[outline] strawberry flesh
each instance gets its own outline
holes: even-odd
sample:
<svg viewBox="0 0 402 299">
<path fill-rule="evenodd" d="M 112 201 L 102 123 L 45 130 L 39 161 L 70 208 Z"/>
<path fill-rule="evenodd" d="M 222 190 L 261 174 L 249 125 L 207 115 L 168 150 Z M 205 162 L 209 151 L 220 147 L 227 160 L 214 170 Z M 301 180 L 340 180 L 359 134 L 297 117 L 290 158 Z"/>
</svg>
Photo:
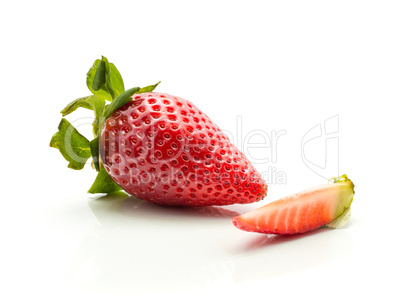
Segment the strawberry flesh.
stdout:
<svg viewBox="0 0 402 299">
<path fill-rule="evenodd" d="M 316 229 L 327 224 L 341 216 L 345 211 L 349 209 L 353 199 L 354 193 L 354 184 L 344 175 L 341 180 L 333 184 L 321 185 L 281 199 L 273 202 L 232 219 L 233 224 L 238 228 L 247 231 L 271 234 L 291 234 L 302 233 Z"/>
</svg>

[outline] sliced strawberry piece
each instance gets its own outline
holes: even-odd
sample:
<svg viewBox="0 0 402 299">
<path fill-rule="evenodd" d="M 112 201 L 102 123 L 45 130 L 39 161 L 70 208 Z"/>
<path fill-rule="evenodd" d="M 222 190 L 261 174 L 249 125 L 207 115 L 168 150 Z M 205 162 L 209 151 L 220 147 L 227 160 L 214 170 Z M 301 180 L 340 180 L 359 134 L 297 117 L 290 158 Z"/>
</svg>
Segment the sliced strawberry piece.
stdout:
<svg viewBox="0 0 402 299">
<path fill-rule="evenodd" d="M 321 185 L 283 198 L 232 219 L 233 224 L 238 228 L 246 231 L 284 235 L 302 233 L 313 230 L 325 225 L 333 227 L 340 227 L 347 223 L 350 216 L 350 206 L 352 202 L 354 194 L 354 184 L 348 179 L 346 175 L 332 179 L 333 184 Z"/>
</svg>

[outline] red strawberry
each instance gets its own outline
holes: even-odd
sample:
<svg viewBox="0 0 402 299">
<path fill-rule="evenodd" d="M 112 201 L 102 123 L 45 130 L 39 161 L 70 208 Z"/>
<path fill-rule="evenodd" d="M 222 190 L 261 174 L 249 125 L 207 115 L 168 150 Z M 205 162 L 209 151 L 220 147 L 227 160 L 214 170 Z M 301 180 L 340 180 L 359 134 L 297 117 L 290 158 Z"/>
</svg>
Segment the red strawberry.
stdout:
<svg viewBox="0 0 402 299">
<path fill-rule="evenodd" d="M 87 85 L 92 95 L 75 100 L 65 107 L 61 112 L 64 117 L 80 107 L 93 110 L 95 114 L 93 125 L 94 139 L 90 141 L 83 136 L 64 118 L 60 121 L 59 130 L 51 139 L 50 146 L 59 149 L 64 158 L 69 162 L 68 167 L 77 170 L 82 169 L 91 156 L 93 160 L 92 165 L 99 172 L 88 193 L 111 193 L 123 189 L 136 197 L 165 205 L 188 205 L 192 206 L 225 205 L 236 203 L 251 203 L 262 199 L 267 194 L 267 186 L 253 166 L 208 117 L 188 101 L 174 96 L 152 92 L 159 83 L 142 88 L 136 87 L 126 90 L 121 76 L 116 67 L 104 57 L 95 61 L 87 74 Z"/>
<path fill-rule="evenodd" d="M 352 202 L 354 194 L 354 184 L 344 175 L 333 179 L 334 184 L 321 185 L 281 199 L 239 216 L 233 218 L 232 221 L 237 228 L 247 231 L 263 233 L 279 234 L 283 235 L 301 233 L 313 230 L 322 226 L 327 225 L 333 227 L 340 227 L 347 223 L 350 216 L 350 206 Z"/>
<path fill-rule="evenodd" d="M 169 205 L 189 205 L 194 206 L 217 205 L 225 205 L 237 203 L 250 203 L 260 200 L 266 195 L 267 186 L 256 170 L 246 158 L 229 140 L 213 122 L 190 102 L 181 98 L 161 93 L 150 92 L 132 96 L 132 100 L 113 113 L 106 122 L 101 134 L 100 150 L 102 160 L 108 173 L 119 186 L 129 193 L 139 198 L 157 203 Z"/>
</svg>

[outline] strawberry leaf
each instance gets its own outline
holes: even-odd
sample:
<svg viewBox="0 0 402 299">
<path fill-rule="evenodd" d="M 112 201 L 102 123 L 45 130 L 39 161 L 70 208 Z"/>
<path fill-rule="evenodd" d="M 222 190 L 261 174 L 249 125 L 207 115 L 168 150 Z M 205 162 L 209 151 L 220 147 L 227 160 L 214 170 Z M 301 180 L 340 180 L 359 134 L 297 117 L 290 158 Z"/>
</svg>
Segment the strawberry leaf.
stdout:
<svg viewBox="0 0 402 299">
<path fill-rule="evenodd" d="M 93 108 L 91 104 L 89 103 L 88 98 L 92 97 L 90 96 L 85 97 L 79 98 L 71 102 L 60 112 L 62 115 L 64 117 L 69 114 L 73 112 L 80 107 L 87 108 L 85 109 L 93 110 Z"/>
<path fill-rule="evenodd" d="M 160 80 L 159 82 L 153 85 L 150 85 L 142 88 L 138 91 L 134 93 L 137 94 L 138 94 L 146 92 L 152 92 L 161 82 Z"/>
<path fill-rule="evenodd" d="M 97 171 L 99 172 L 100 171 L 99 160 L 99 138 L 96 138 L 89 142 L 91 153 L 93 160 L 94 166 L 96 170 Z"/>
<path fill-rule="evenodd" d="M 93 184 L 89 190 L 88 189 L 88 193 L 94 194 L 99 193 L 111 193 L 122 190 L 113 180 L 103 167 L 101 168 Z"/>
<path fill-rule="evenodd" d="M 113 100 L 111 104 L 107 105 L 104 112 L 104 120 L 105 120 L 110 117 L 113 112 L 132 100 L 131 96 L 141 89 L 138 87 L 134 87 L 120 94 L 117 98 Z"/>
<path fill-rule="evenodd" d="M 87 85 L 89 89 L 93 94 L 98 96 L 103 99 L 111 101 L 124 91 L 124 83 L 122 78 L 117 68 L 104 57 L 102 55 L 102 59 L 97 59 L 93 65 L 90 69 L 87 74 Z"/>
<path fill-rule="evenodd" d="M 100 60 L 96 70 L 92 84 L 92 88 L 94 91 L 98 91 L 99 90 L 106 85 L 107 79 L 108 67 L 106 64 L 107 59 L 106 61 L 103 56 L 102 59 L 103 60 Z"/>
<path fill-rule="evenodd" d="M 93 132 L 95 136 L 96 137 L 97 137 L 99 132 L 99 120 L 102 116 L 105 105 L 105 99 L 103 99 L 97 96 L 93 95 L 85 97 L 83 97 L 75 100 L 68 104 L 60 113 L 64 116 L 63 117 L 73 112 L 80 107 L 87 108 L 85 109 L 93 110 L 95 114 L 95 119 L 93 123 Z"/>
<path fill-rule="evenodd" d="M 58 132 L 54 134 L 50 142 L 50 146 L 58 149 L 65 159 L 69 162 L 68 167 L 72 169 L 78 170 L 82 169 L 91 155 L 91 151 L 89 141 L 74 128 L 66 119 L 62 118 L 58 128 Z"/>
<path fill-rule="evenodd" d="M 150 92 L 154 90 L 160 83 L 160 80 L 158 83 L 141 88 L 137 87 L 132 88 L 120 94 L 117 98 L 113 100 L 111 104 L 107 105 L 105 110 L 104 113 L 104 120 L 105 120 L 110 117 L 113 112 L 132 100 L 132 98 L 133 94 L 137 94 L 146 92 Z"/>
<path fill-rule="evenodd" d="M 110 72 L 109 79 L 107 82 L 109 89 L 113 89 L 116 95 L 112 98 L 116 98 L 117 96 L 125 91 L 124 83 L 120 73 L 113 63 L 110 63 Z"/>
<path fill-rule="evenodd" d="M 102 114 L 105 103 L 105 100 L 100 98 L 100 97 L 93 95 L 85 97 L 79 98 L 73 101 L 66 106 L 61 112 L 62 116 L 64 117 L 69 114 L 73 112 L 80 107 L 95 111 L 95 117 L 103 115 Z"/>
</svg>

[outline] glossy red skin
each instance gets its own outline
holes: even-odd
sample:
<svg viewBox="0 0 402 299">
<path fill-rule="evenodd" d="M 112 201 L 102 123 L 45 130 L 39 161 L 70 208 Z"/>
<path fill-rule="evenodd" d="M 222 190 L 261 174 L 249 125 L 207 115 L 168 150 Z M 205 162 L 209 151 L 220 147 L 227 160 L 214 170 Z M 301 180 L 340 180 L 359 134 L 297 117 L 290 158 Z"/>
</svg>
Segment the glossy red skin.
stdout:
<svg viewBox="0 0 402 299">
<path fill-rule="evenodd" d="M 210 119 L 190 102 L 184 99 L 166 94 L 152 92 L 134 95 L 132 101 L 117 110 L 113 114 L 106 122 L 101 134 L 101 158 L 107 171 L 118 185 L 130 194 L 138 198 L 165 205 L 208 206 L 206 205 L 228 205 L 236 203 L 250 203 L 258 201 L 265 197 L 267 190 L 267 185 L 253 166 Z"/>
</svg>

